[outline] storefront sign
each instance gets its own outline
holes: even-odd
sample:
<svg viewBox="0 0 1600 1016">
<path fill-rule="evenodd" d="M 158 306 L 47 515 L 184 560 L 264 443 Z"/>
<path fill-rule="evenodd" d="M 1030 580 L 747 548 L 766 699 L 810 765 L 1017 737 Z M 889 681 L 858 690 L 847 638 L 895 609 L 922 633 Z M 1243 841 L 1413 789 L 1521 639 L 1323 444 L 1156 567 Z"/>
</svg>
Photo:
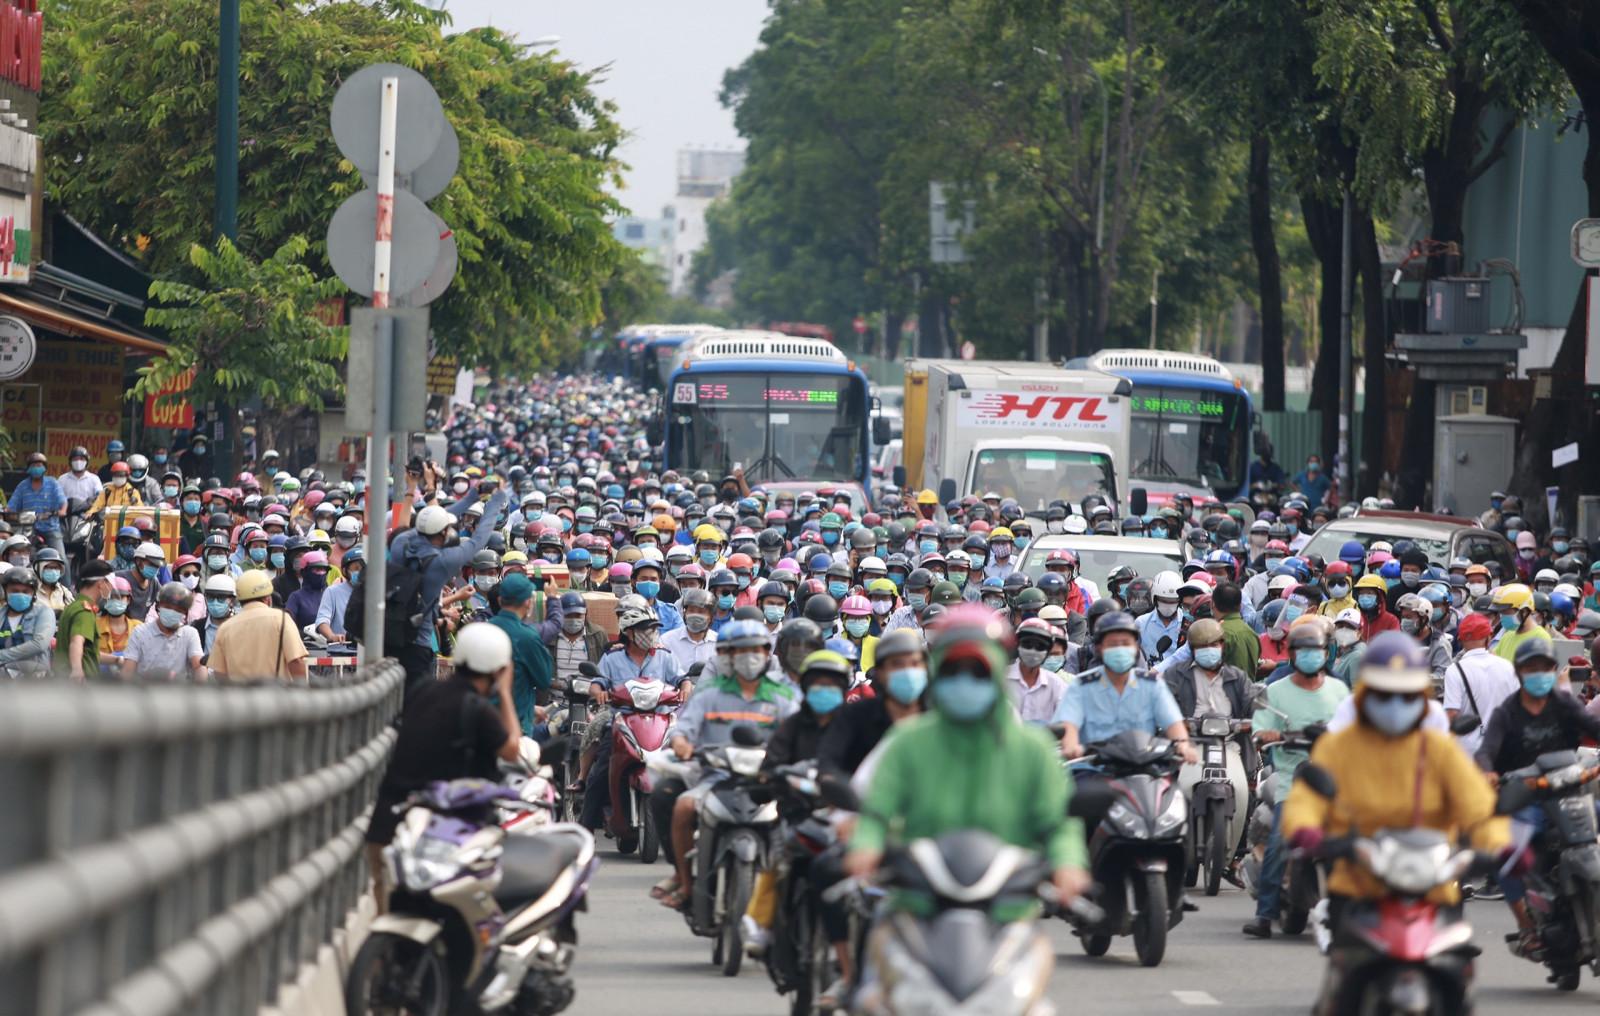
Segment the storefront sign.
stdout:
<svg viewBox="0 0 1600 1016">
<path fill-rule="evenodd" d="M 146 427 L 155 428 L 192 430 L 195 424 L 195 413 L 193 405 L 186 399 L 171 399 L 163 397 L 187 392 L 192 384 L 196 375 L 196 368 L 191 368 L 182 374 L 168 381 L 158 392 L 148 395 L 145 402 L 144 421 Z"/>
<path fill-rule="evenodd" d="M 28 371 L 33 364 L 37 350 L 37 342 L 32 328 L 22 318 L 6 315 L 0 317 L 0 381 L 12 381 Z"/>
<path fill-rule="evenodd" d="M 458 361 L 455 357 L 435 356 L 429 362 L 427 370 L 427 390 L 430 395 L 453 395 L 457 388 Z"/>
<path fill-rule="evenodd" d="M 48 339 L 40 342 L 33 366 L 11 383 L 0 385 L 0 417 L 19 449 L 41 449 L 55 462 L 65 462 L 68 451 L 77 443 L 88 447 L 92 464 L 105 462 L 105 446 L 120 431 L 124 396 L 124 348 L 111 343 Z"/>
</svg>

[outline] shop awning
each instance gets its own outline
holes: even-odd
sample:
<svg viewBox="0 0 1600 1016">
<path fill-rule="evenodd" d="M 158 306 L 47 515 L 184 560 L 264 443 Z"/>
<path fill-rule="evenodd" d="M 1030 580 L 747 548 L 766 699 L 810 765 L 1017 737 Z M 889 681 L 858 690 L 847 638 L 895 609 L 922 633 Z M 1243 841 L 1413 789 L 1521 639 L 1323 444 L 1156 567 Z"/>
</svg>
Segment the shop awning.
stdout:
<svg viewBox="0 0 1600 1016">
<path fill-rule="evenodd" d="M 119 326 L 114 322 L 96 321 L 62 309 L 21 297 L 10 291 L 0 287 L 0 313 L 10 313 L 23 318 L 42 328 L 69 335 L 111 342 L 142 353 L 163 353 L 167 348 L 165 343 Z"/>
</svg>

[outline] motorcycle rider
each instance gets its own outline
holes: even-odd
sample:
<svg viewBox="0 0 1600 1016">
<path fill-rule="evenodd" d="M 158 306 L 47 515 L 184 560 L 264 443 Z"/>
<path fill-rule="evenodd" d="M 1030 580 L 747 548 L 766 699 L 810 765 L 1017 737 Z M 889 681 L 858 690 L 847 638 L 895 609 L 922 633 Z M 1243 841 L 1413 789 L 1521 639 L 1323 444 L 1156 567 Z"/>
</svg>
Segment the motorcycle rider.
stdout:
<svg viewBox="0 0 1600 1016">
<path fill-rule="evenodd" d="M 110 465 L 109 476 L 110 482 L 104 485 L 88 507 L 87 514 L 91 516 L 97 515 L 106 508 L 139 506 L 142 501 L 137 489 L 129 483 L 130 468 L 126 462 L 118 461 Z"/>
<path fill-rule="evenodd" d="M 1291 631 L 1291 677 L 1267 685 L 1266 706 L 1255 711 L 1252 717 L 1253 738 L 1264 747 L 1284 739 L 1285 734 L 1330 723 L 1340 703 L 1350 696 L 1349 687 L 1327 674 L 1328 636 L 1325 617 L 1316 616 L 1300 618 Z M 1247 937 L 1264 939 L 1272 936 L 1272 921 L 1278 916 L 1286 862 L 1283 829 L 1285 795 L 1280 795 L 1261 869 L 1255 919 L 1242 929 Z M 1308 757 L 1302 749 L 1279 748 L 1271 758 L 1277 771 L 1291 773 Z"/>
<path fill-rule="evenodd" d="M 924 646 L 920 634 L 910 629 L 899 629 L 880 638 L 874 668 L 869 672 L 874 695 L 847 704 L 824 732 L 818 746 L 818 763 L 826 770 L 847 775 L 855 772 L 893 724 L 919 712 L 928 679 Z"/>
<path fill-rule="evenodd" d="M 1017 656 L 1005 673 L 1005 687 L 1008 697 L 1023 721 L 1043 725 L 1049 724 L 1067 689 L 1067 682 L 1058 675 L 1043 667 L 1053 647 L 1054 633 L 1050 624 L 1037 617 L 1023 622 L 1016 630 Z"/>
<path fill-rule="evenodd" d="M 1487 724 L 1499 705 L 1518 692 L 1520 685 L 1514 665 L 1487 650 L 1494 627 L 1487 617 L 1472 613 L 1462 620 L 1457 630 L 1457 641 L 1463 651 L 1444 672 L 1443 705 L 1450 721 L 1464 710 L 1479 719 L 1478 727 L 1457 737 L 1458 742 L 1469 755 L 1476 755 Z"/>
<path fill-rule="evenodd" d="M 1586 711 L 1574 696 L 1556 688 L 1558 663 L 1551 642 L 1538 634 L 1518 642 L 1513 663 L 1520 687 L 1517 692 L 1494 706 L 1476 754 L 1477 764 L 1491 775 L 1491 781 L 1498 784 L 1499 774 L 1531 765 L 1541 753 L 1577 749 L 1583 738 L 1600 739 L 1600 717 Z M 1499 880 L 1522 936 L 1515 950 L 1521 956 L 1539 951 L 1534 922 L 1525 904 L 1525 885 L 1515 872 L 1503 873 Z M 1537 843 L 1549 820 L 1543 804 L 1535 802 L 1519 810 L 1514 817 L 1519 827 L 1517 842 Z"/>
<path fill-rule="evenodd" d="M 69 470 L 58 477 L 57 481 L 68 500 L 79 500 L 91 504 L 105 484 L 97 473 L 88 469 L 89 461 L 87 449 L 82 445 L 71 448 L 68 456 Z"/>
<path fill-rule="evenodd" d="M 1064 724 L 1060 753 L 1070 760 L 1086 754 L 1083 744 L 1100 742 L 1124 730 L 1137 729 L 1162 734 L 1174 742 L 1185 762 L 1196 762 L 1199 758 L 1189 739 L 1183 715 L 1166 684 L 1143 666 L 1139 656 L 1137 625 L 1131 615 L 1116 609 L 1102 615 L 1093 628 L 1099 666 L 1083 671 L 1068 688 L 1051 722 Z"/>
<path fill-rule="evenodd" d="M 1176 648 L 1182 640 L 1184 619 L 1180 606 L 1179 588 L 1182 577 L 1175 571 L 1167 570 L 1157 574 L 1152 581 L 1152 593 L 1155 609 L 1138 617 L 1139 643 L 1146 660 L 1153 664 L 1159 661 Z"/>
<path fill-rule="evenodd" d="M 1520 583 L 1511 583 L 1499 587 L 1492 593 L 1492 611 L 1497 614 L 1501 633 L 1494 645 L 1493 654 L 1514 662 L 1517 645 L 1522 641 L 1531 638 L 1548 638 L 1548 634 L 1539 626 L 1532 592 L 1527 585 Z"/>
<path fill-rule="evenodd" d="M 51 644 L 57 630 L 57 619 L 53 610 L 37 594 L 38 579 L 30 569 L 13 567 L 6 570 L 0 580 L 5 592 L 4 614 L 0 621 L 0 674 L 13 678 L 42 678 L 48 674 L 51 658 Z"/>
<path fill-rule="evenodd" d="M 63 556 L 52 548 L 47 547 L 39 551 L 35 560 L 38 571 L 39 583 L 38 598 L 58 616 L 72 600 L 72 593 L 65 580 L 65 564 Z"/>
<path fill-rule="evenodd" d="M 1494 816 L 1495 796 L 1486 780 L 1448 734 L 1421 727 L 1431 680 L 1421 649 L 1405 633 L 1383 633 L 1372 640 L 1363 659 L 1356 699 L 1358 722 L 1318 739 L 1310 760 L 1333 777 L 1338 791 L 1332 799 L 1321 796 L 1303 779 L 1294 782 L 1283 808 L 1282 829 L 1292 848 L 1314 853 L 1325 835 L 1371 835 L 1381 829 L 1424 828 L 1457 836 L 1468 834 L 1477 850 L 1500 851 L 1509 844 L 1507 821 Z M 1388 892 L 1380 882 L 1348 860 L 1336 860 L 1328 879 L 1329 921 L 1335 942 L 1322 992 L 1321 1012 L 1338 1012 L 1342 985 L 1338 943 L 1342 916 L 1357 901 L 1381 900 Z M 1455 883 L 1433 889 L 1427 896 L 1432 903 L 1455 906 L 1461 898 Z"/>
<path fill-rule="evenodd" d="M 767 676 L 770 648 L 766 627 L 757 620 L 733 620 L 719 636 L 718 652 L 728 660 L 711 680 L 676 713 L 666 741 L 679 760 L 688 760 L 696 749 L 730 744 L 734 726 L 750 725 L 768 735 L 783 721 L 799 709 L 798 696 L 787 686 Z M 687 792 L 685 781 L 674 776 L 657 782 L 649 803 L 658 829 L 670 829 L 672 835 L 661 842 L 674 869 L 673 874 L 652 889 L 664 906 L 677 910 L 687 905 L 691 878 L 689 853 L 693 844 L 699 800 L 715 781 L 717 775 L 711 772 L 696 785 L 696 793 Z"/>
</svg>

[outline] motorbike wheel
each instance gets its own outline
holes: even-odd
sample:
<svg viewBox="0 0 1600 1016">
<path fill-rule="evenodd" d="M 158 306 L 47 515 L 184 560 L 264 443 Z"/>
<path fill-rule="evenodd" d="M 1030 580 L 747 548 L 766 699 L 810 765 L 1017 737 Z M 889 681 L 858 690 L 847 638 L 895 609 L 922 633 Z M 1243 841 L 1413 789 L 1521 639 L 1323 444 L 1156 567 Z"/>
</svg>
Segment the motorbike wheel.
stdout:
<svg viewBox="0 0 1600 1016">
<path fill-rule="evenodd" d="M 830 983 L 832 948 L 818 916 L 808 904 L 803 902 L 793 915 L 794 944 L 799 976 L 790 1000 L 790 1016 L 814 1016 L 815 1000 L 825 992 Z"/>
<path fill-rule="evenodd" d="M 400 1012 L 422 1016 L 444 1016 L 451 1008 L 451 986 L 442 944 L 438 939 L 426 946 L 400 935 L 380 932 L 370 935 L 359 949 L 347 975 L 345 995 L 347 1016 Z"/>
<path fill-rule="evenodd" d="M 1133 883 L 1136 913 L 1132 931 L 1137 956 L 1142 966 L 1151 967 L 1158 966 L 1164 956 L 1169 918 L 1166 872 L 1144 872 Z"/>
<path fill-rule="evenodd" d="M 1298 935 L 1304 932 L 1308 924 L 1309 912 L 1292 904 L 1285 911 L 1282 918 L 1282 932 L 1287 935 Z"/>
<path fill-rule="evenodd" d="M 1204 889 L 1207 896 L 1218 896 L 1222 879 L 1232 854 L 1228 840 L 1228 822 L 1221 805 L 1214 802 L 1207 810 L 1205 827 L 1207 831 L 1204 865 L 1205 883 Z"/>
<path fill-rule="evenodd" d="M 1580 969 L 1574 968 L 1556 973 L 1553 977 L 1552 982 L 1558 991 L 1568 992 L 1575 991 L 1579 986 L 1581 975 Z"/>
<path fill-rule="evenodd" d="M 582 808 L 582 794 L 570 791 L 568 787 L 577 772 L 575 767 L 563 764 L 559 768 L 556 774 L 558 781 L 556 785 L 559 795 L 561 822 L 577 824 Z"/>
<path fill-rule="evenodd" d="M 752 893 L 753 871 L 749 864 L 730 856 L 724 863 L 722 887 L 724 905 L 720 917 L 719 943 L 721 948 L 721 969 L 724 976 L 731 977 L 738 976 L 743 957 L 743 950 L 741 938 L 741 923 Z"/>
<path fill-rule="evenodd" d="M 1088 934 L 1080 936 L 1080 942 L 1086 955 L 1093 957 L 1104 956 L 1109 949 L 1112 937 L 1107 934 Z"/>
<path fill-rule="evenodd" d="M 1205 842 L 1204 828 L 1200 825 L 1204 817 L 1192 814 L 1185 831 L 1184 848 L 1185 865 L 1184 882 L 1185 888 L 1194 889 L 1198 883 Z"/>
<path fill-rule="evenodd" d="M 660 845 L 652 814 L 647 804 L 640 809 L 642 813 L 639 858 L 643 864 L 654 864 L 658 857 Z"/>
</svg>

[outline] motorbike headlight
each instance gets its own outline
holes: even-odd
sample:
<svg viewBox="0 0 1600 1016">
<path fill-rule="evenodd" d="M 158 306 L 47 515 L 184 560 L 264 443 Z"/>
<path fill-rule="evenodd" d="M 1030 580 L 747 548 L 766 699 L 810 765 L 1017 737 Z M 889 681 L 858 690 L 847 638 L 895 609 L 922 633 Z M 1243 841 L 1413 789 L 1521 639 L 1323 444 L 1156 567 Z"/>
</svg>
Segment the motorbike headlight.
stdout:
<svg viewBox="0 0 1600 1016">
<path fill-rule="evenodd" d="M 1187 817 L 1187 809 L 1185 797 L 1180 793 L 1176 793 L 1171 796 L 1166 807 L 1156 820 L 1154 831 L 1154 836 L 1159 837 L 1180 827 Z"/>
<path fill-rule="evenodd" d="M 658 704 L 666 686 L 658 682 L 629 682 L 627 686 L 630 693 L 634 707 L 645 712 L 654 710 Z"/>
<path fill-rule="evenodd" d="M 591 681 L 583 678 L 573 678 L 570 683 L 571 693 L 577 697 L 584 697 L 588 696 L 591 686 Z"/>
<path fill-rule="evenodd" d="M 1038 938 L 1016 960 L 994 975 L 987 985 L 960 1006 L 950 1010 L 963 1016 L 1011 1016 L 1018 1013 L 1035 1011 L 1028 1004 L 1043 994 L 1053 967 L 1053 962 L 1050 948 L 1042 938 Z"/>
<path fill-rule="evenodd" d="M 423 891 L 430 889 L 454 877 L 460 869 L 457 844 L 444 840 L 430 837 L 420 837 L 410 849 L 396 851 L 402 883 L 409 889 Z"/>
<path fill-rule="evenodd" d="M 729 766 L 732 771 L 740 776 L 751 777 L 758 775 L 765 753 L 765 748 L 747 748 L 730 746 L 724 749 Z"/>
<path fill-rule="evenodd" d="M 896 967 L 897 980 L 889 991 L 890 1010 L 898 1016 L 944 1016 L 957 1010 L 957 1004 L 921 965 L 905 957 Z"/>
</svg>

